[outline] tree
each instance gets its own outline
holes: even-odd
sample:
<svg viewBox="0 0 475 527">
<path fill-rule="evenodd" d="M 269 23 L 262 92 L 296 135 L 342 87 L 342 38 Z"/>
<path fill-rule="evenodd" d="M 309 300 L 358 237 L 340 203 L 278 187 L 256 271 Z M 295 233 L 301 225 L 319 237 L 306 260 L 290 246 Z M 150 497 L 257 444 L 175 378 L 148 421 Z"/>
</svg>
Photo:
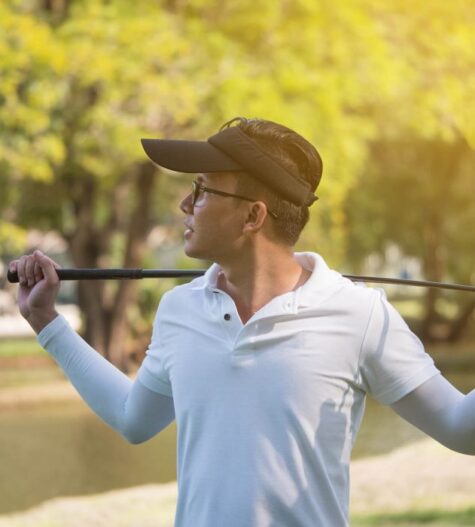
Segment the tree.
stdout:
<svg viewBox="0 0 475 527">
<path fill-rule="evenodd" d="M 337 267 L 354 260 L 347 243 L 355 238 L 346 205 L 357 176 L 365 173 L 369 156 L 376 155 L 378 140 L 402 141 L 409 129 L 416 140 L 433 140 L 450 135 L 451 126 L 437 113 L 446 89 L 450 88 L 451 117 L 457 119 L 458 136 L 473 145 L 473 125 L 462 111 L 469 92 L 461 80 L 473 82 L 468 25 L 473 9 L 462 2 L 433 2 L 435 16 L 426 6 L 408 6 L 401 0 L 382 3 L 375 0 L 311 1 L 259 1 L 164 0 L 160 2 L 116 0 L 41 1 L 10 0 L 0 6 L 1 95 L 0 116 L 0 155 L 5 193 L 0 200 L 5 242 L 12 243 L 12 229 L 35 227 L 58 230 L 66 237 L 75 266 L 138 266 L 146 255 L 146 235 L 155 223 L 176 223 L 175 196 L 183 187 L 170 177 L 165 186 L 139 146 L 139 137 L 206 137 L 223 122 L 237 115 L 265 117 L 292 126 L 317 145 L 324 158 L 324 177 L 314 211 L 300 246 L 320 251 Z M 125 335 L 129 330 L 127 307 L 135 302 L 137 284 L 124 282 L 117 284 L 80 283 L 78 300 L 85 317 L 84 334 L 88 341 L 117 364 L 122 364 Z M 432 79 L 441 63 L 452 73 Z M 453 42 L 447 44 L 442 37 L 454 26 Z M 415 30 L 429 16 L 424 33 Z M 357 206 L 368 207 L 362 200 Z"/>
<path fill-rule="evenodd" d="M 473 279 L 475 235 L 472 226 L 475 219 L 475 209 L 472 198 L 475 193 L 475 180 L 473 176 L 475 137 L 474 125 L 467 117 L 473 104 L 475 52 L 471 42 L 471 26 L 475 20 L 475 8 L 463 2 L 419 4 L 410 8 L 410 14 L 403 2 L 392 2 L 391 9 L 381 15 L 392 28 L 391 41 L 397 49 L 398 58 L 405 67 L 394 87 L 395 95 L 384 101 L 377 100 L 372 109 L 379 131 L 370 144 L 368 168 L 355 183 L 347 204 L 349 232 L 349 252 L 356 263 L 373 251 L 383 253 L 387 243 L 395 243 L 408 255 L 420 258 L 425 278 L 436 281 L 447 279 L 470 283 Z M 440 291 L 428 288 L 425 300 L 425 315 L 419 332 L 424 339 L 438 338 L 436 331 L 441 315 L 437 309 Z M 453 339 L 461 334 L 475 308 L 471 299 L 461 300 L 459 313 L 448 326 L 444 337 Z"/>
<path fill-rule="evenodd" d="M 350 250 L 357 264 L 372 252 L 383 253 L 388 244 L 396 244 L 406 256 L 416 257 L 421 261 L 424 278 L 433 281 L 453 280 L 468 284 L 473 278 L 473 245 L 475 240 L 472 227 L 475 217 L 475 211 L 472 200 L 475 190 L 475 182 L 472 171 L 475 161 L 475 154 L 461 136 L 451 143 L 439 139 L 425 140 L 408 134 L 405 138 L 374 142 L 372 146 L 370 167 L 361 181 L 355 187 L 348 205 L 348 216 L 351 227 Z M 437 337 L 435 332 L 441 317 L 436 308 L 440 292 L 436 289 L 428 289 L 426 293 L 424 318 L 418 333 L 426 340 Z M 464 309 L 466 294 L 458 296 L 461 307 L 460 314 L 451 323 L 459 336 L 471 317 Z M 444 334 L 455 337 L 455 333 L 448 328 Z"/>
<path fill-rule="evenodd" d="M 31 13 L 14 13 L 12 9 L 2 7 L 3 43 L 8 52 L 3 65 L 2 90 L 6 99 L 1 111 L 3 127 L 2 146 L 9 196 L 4 200 L 8 215 L 12 215 L 17 225 L 58 229 L 67 239 L 74 265 L 86 267 L 115 264 L 128 267 L 138 267 L 145 254 L 147 236 L 158 215 L 152 210 L 156 203 L 157 172 L 141 150 L 139 137 L 177 135 L 195 117 L 199 98 L 185 80 L 196 66 L 186 57 L 191 45 L 182 38 L 176 24 L 165 12 L 155 11 L 153 17 L 127 10 L 125 4 L 84 2 L 69 6 L 67 15 L 58 24 L 58 12 L 48 13 L 49 4 L 38 9 L 43 21 Z M 80 282 L 78 290 L 79 304 L 85 317 L 84 335 L 93 346 L 118 365 L 125 367 L 122 342 L 127 331 L 127 307 L 137 291 L 134 281 L 114 284 Z M 51 25 L 47 19 L 50 14 L 57 25 Z"/>
<path fill-rule="evenodd" d="M 9 60 L 3 65 L 10 87 L 1 115 L 5 124 L 2 134 L 10 192 L 7 211 L 17 225 L 56 229 L 66 236 L 75 266 L 138 265 L 144 255 L 146 236 L 152 224 L 170 213 L 162 198 L 164 210 L 161 218 L 154 209 L 156 178 L 137 141 L 141 136 L 176 136 L 201 137 L 222 122 L 237 114 L 266 116 L 293 125 L 311 138 L 324 137 L 320 124 L 297 116 L 313 112 L 330 127 L 352 129 L 361 118 L 344 113 L 345 100 L 359 98 L 350 90 L 332 90 L 343 79 L 354 55 L 346 49 L 340 54 L 336 35 L 333 41 L 335 49 L 322 57 L 300 51 L 312 43 L 312 28 L 322 28 L 321 13 L 304 3 L 295 8 L 266 1 L 255 4 L 222 3 L 218 11 L 214 2 L 193 2 L 182 8 L 176 1 L 152 5 L 148 2 L 83 2 L 45 2 L 34 4 L 13 0 L 2 8 L 3 42 Z M 103 284 L 79 283 L 79 303 L 85 318 L 84 335 L 93 346 L 119 365 L 122 361 L 121 344 L 127 331 L 126 308 L 135 295 L 135 283 Z M 328 208 L 331 226 L 338 230 L 343 190 L 356 169 L 350 155 L 338 155 L 348 146 L 358 152 L 365 138 L 338 137 L 324 145 L 330 158 L 340 156 L 340 166 L 354 166 L 347 174 L 342 170 L 342 184 L 335 180 L 327 192 L 334 209 Z M 314 64 L 335 69 L 333 75 L 304 76 Z M 300 22 L 308 18 L 308 28 L 301 36 L 295 33 Z M 339 243 L 328 244 L 337 259 Z M 319 35 L 319 46 L 325 45 L 325 35 Z M 365 45 L 370 50 L 371 38 Z"/>
</svg>

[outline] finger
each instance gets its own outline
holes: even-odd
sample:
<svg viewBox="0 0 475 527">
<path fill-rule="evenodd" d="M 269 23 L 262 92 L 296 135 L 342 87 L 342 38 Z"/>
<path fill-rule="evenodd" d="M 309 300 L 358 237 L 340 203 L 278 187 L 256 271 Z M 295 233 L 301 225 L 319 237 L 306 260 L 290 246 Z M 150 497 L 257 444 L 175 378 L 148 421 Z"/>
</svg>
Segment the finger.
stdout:
<svg viewBox="0 0 475 527">
<path fill-rule="evenodd" d="M 44 255 L 41 251 L 37 250 L 34 254 L 35 260 L 38 264 L 42 272 L 44 277 L 49 283 L 53 284 L 57 284 L 59 281 L 59 279 L 55 269 L 60 267 L 51 259 Z"/>
<path fill-rule="evenodd" d="M 35 261 L 34 257 L 31 255 L 27 257 L 25 265 L 25 278 L 27 282 L 28 287 L 32 287 L 35 283 L 34 271 Z"/>
<path fill-rule="evenodd" d="M 34 273 L 35 281 L 37 282 L 41 281 L 44 277 L 43 273 L 39 264 L 35 261 L 34 269 Z"/>
<path fill-rule="evenodd" d="M 20 285 L 26 285 L 25 274 L 25 267 L 27 256 L 25 255 L 19 258 L 17 265 L 17 270 L 19 282 Z"/>
<path fill-rule="evenodd" d="M 13 273 L 17 272 L 18 262 L 18 260 L 12 260 L 9 264 L 9 271 Z"/>
</svg>

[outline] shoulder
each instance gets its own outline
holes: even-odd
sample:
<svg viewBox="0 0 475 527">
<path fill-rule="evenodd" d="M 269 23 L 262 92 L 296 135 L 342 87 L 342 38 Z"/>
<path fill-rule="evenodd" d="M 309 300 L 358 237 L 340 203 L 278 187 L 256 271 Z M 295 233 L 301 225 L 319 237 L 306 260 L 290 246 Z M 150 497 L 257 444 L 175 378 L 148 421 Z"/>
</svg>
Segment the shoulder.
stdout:
<svg viewBox="0 0 475 527">
<path fill-rule="evenodd" d="M 375 308 L 375 305 L 386 299 L 386 295 L 384 289 L 372 287 L 360 282 L 355 282 L 347 278 L 340 274 L 333 286 L 333 293 L 332 297 L 334 302 L 340 305 L 340 307 L 355 311 L 362 314 L 364 313 L 369 316 Z"/>
<path fill-rule="evenodd" d="M 200 276 L 187 283 L 176 286 L 165 293 L 161 298 L 159 308 L 160 311 L 177 309 L 186 306 L 191 307 L 196 303 L 201 302 L 206 289 L 204 277 Z"/>
<path fill-rule="evenodd" d="M 321 255 L 314 253 L 296 253 L 297 259 L 301 262 L 302 266 L 312 271 L 310 278 L 304 285 L 300 296 L 302 304 L 314 308 L 318 306 L 331 312 L 350 315 L 362 320 L 368 317 L 376 301 L 384 295 L 384 291 L 370 287 L 365 284 L 352 281 L 339 272 L 329 267 Z"/>
</svg>

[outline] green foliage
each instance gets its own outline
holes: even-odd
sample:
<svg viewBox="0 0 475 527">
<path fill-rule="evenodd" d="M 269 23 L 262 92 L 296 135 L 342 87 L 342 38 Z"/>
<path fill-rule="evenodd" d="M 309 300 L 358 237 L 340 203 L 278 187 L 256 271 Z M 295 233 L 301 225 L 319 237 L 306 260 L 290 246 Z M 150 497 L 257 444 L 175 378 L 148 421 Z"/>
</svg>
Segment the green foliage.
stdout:
<svg viewBox="0 0 475 527">
<path fill-rule="evenodd" d="M 212 133 L 221 123 L 237 115 L 262 117 L 278 121 L 298 130 L 318 147 L 324 159 L 324 176 L 308 227 L 298 248 L 321 251 L 333 265 L 351 268 L 392 239 L 407 253 L 419 257 L 427 249 L 421 241 L 422 224 L 429 222 L 433 210 L 443 210 L 443 238 L 450 273 L 468 278 L 474 262 L 468 255 L 473 245 L 473 161 L 466 152 L 475 147 L 474 101 L 475 81 L 475 48 L 472 44 L 475 7 L 463 0 L 408 3 L 403 0 L 279 1 L 270 0 L 216 1 L 206 0 L 118 1 L 79 0 L 74 2 L 42 3 L 29 0 L 10 0 L 0 5 L 0 213 L 0 249 L 21 245 L 21 228 L 59 229 L 72 243 L 79 215 L 90 217 L 91 233 L 112 224 L 115 231 L 103 249 L 102 262 L 116 261 L 124 246 L 134 198 L 133 185 L 138 169 L 148 163 L 138 140 L 142 137 L 204 138 Z M 184 187 L 175 181 L 166 185 L 160 182 L 152 221 L 173 225 L 179 214 L 175 205 Z M 466 146 L 454 178 L 433 178 L 438 152 L 446 152 L 459 143 Z M 90 196 L 89 209 L 78 211 L 82 196 Z"/>
<path fill-rule="evenodd" d="M 10 183 L 20 184 L 25 180 L 34 182 L 31 195 L 13 196 L 8 201 L 12 208 L 16 197 L 22 202 L 16 213 L 17 221 L 31 225 L 37 218 L 63 231 L 74 200 L 74 181 L 91 178 L 99 184 L 102 192 L 97 204 L 99 209 L 109 206 L 112 188 L 130 175 L 134 163 L 145 161 L 139 137 L 169 134 L 196 113 L 197 97 L 189 82 L 184 82 L 195 67 L 188 59 L 191 48 L 166 12 L 157 10 L 125 11 L 120 4 L 112 6 L 95 2 L 77 2 L 73 6 L 67 19 L 59 26 L 52 28 L 47 23 L 26 12 L 20 14 L 2 7 L 2 68 L 1 91 L 4 102 L 0 109 L 1 129 L 0 156 Z M 38 209 L 37 204 L 29 205 L 45 184 L 54 187 L 54 195 Z"/>
<path fill-rule="evenodd" d="M 474 132 L 469 106 L 475 80 L 470 24 L 474 17 L 473 8 L 460 1 L 448 3 L 436 2 L 409 7 L 400 0 L 382 3 L 373 0 L 332 2 L 221 2 L 219 8 L 211 1 L 149 3 L 105 2 L 82 1 L 72 3 L 61 23 L 53 26 L 54 13 L 44 14 L 33 2 L 9 2 L 2 7 L 2 96 L 5 102 L 1 112 L 3 130 L 0 156 L 8 165 L 8 173 L 16 180 L 27 178 L 45 182 L 62 181 L 75 171 L 92 175 L 110 190 L 132 163 L 144 160 L 138 139 L 143 135 L 170 135 L 185 127 L 188 136 L 203 136 L 232 115 L 264 116 L 293 126 L 318 145 L 325 159 L 325 177 L 322 185 L 320 210 L 312 216 L 312 227 L 305 241 L 315 243 L 317 239 L 337 260 L 343 258 L 346 233 L 344 203 L 351 184 L 368 162 L 367 141 L 380 134 L 397 137 L 400 130 L 412 129 L 418 136 L 453 138 L 456 128 L 473 144 Z"/>
<path fill-rule="evenodd" d="M 26 245 L 26 230 L 12 223 L 0 220 L 0 253 L 12 255 L 13 254 L 17 254 L 24 250 Z"/>
<path fill-rule="evenodd" d="M 404 139 L 388 141 L 381 140 L 373 146 L 372 165 L 364 175 L 356 181 L 347 203 L 347 214 L 350 224 L 350 248 L 355 262 L 361 261 L 370 252 L 383 252 L 387 245 L 392 243 L 398 245 L 406 255 L 417 257 L 426 263 L 426 272 L 430 271 L 430 264 L 438 265 L 439 279 L 449 276 L 453 279 L 470 282 L 473 278 L 473 246 L 475 239 L 472 227 L 475 217 L 473 198 L 475 194 L 475 179 L 472 174 L 475 163 L 475 154 L 460 137 L 457 141 L 427 140 L 408 134 Z"/>
</svg>

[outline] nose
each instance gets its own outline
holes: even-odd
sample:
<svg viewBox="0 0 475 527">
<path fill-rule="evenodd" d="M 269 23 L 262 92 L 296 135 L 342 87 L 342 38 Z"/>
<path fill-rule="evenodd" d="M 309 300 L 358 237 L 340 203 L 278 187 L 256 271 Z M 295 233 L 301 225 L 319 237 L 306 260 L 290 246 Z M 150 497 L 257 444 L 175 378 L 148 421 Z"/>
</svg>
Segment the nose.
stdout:
<svg viewBox="0 0 475 527">
<path fill-rule="evenodd" d="M 193 209 L 191 193 L 190 193 L 185 196 L 185 197 L 180 203 L 179 207 L 182 212 L 186 214 L 193 214 Z"/>
</svg>

